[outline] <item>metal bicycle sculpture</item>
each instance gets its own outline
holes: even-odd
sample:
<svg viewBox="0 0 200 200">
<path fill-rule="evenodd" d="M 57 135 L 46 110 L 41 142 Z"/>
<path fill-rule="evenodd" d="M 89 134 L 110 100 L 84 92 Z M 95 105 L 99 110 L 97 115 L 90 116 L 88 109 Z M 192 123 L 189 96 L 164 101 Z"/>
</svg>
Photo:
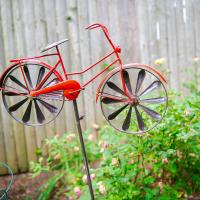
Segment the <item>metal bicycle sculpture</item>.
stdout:
<svg viewBox="0 0 200 200">
<path fill-rule="evenodd" d="M 0 200 L 8 200 L 8 193 L 12 185 L 14 177 L 13 178 L 13 173 L 11 169 L 7 164 L 0 162 L 0 166 L 4 168 L 6 168 L 6 169 L 8 172 L 10 176 L 10 180 L 7 181 L 9 182 L 5 185 L 4 183 L 3 187 L 1 181 L 0 182 Z M 1 176 L 1 172 L 0 174 Z"/>
<path fill-rule="evenodd" d="M 133 134 L 140 134 L 148 131 L 157 126 L 164 116 L 167 108 L 167 93 L 165 88 L 166 80 L 163 75 L 152 67 L 144 64 L 133 63 L 124 65 L 120 56 L 121 49 L 113 43 L 110 36 L 107 28 L 103 24 L 96 23 L 85 28 L 89 30 L 101 28 L 113 50 L 95 63 L 87 67 L 83 71 L 77 72 L 67 72 L 62 59 L 58 46 L 69 39 L 65 39 L 51 44 L 44 48 L 41 52 L 45 52 L 55 47 L 55 53 L 46 54 L 39 56 L 28 58 L 20 58 L 11 60 L 12 64 L 2 75 L 0 81 L 0 88 L 2 91 L 2 98 L 6 109 L 10 115 L 20 123 L 31 126 L 42 125 L 50 122 L 56 118 L 62 109 L 65 100 L 73 102 L 81 144 L 86 166 L 86 171 L 88 165 L 85 152 L 76 100 L 81 92 L 91 83 L 113 65 L 118 66 L 107 73 L 100 83 L 96 93 L 96 102 L 100 101 L 102 111 L 105 118 L 111 126 L 120 131 Z M 72 77 L 76 75 L 81 75 L 87 72 L 114 54 L 116 59 L 85 83 L 81 84 Z M 58 60 L 54 66 L 38 60 L 48 56 L 57 56 Z M 55 69 L 61 64 L 63 75 Z M 89 168 L 87 173 L 89 182 L 89 186 L 91 186 Z M 91 196 L 94 200 L 92 189 L 90 187 Z"/>
</svg>

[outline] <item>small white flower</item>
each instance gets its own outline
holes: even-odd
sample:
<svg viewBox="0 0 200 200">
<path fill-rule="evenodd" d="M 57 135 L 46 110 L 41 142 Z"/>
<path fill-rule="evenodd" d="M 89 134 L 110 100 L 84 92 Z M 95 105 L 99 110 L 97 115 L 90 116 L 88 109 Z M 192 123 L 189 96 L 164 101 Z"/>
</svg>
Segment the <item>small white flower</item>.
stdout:
<svg viewBox="0 0 200 200">
<path fill-rule="evenodd" d="M 107 149 L 109 145 L 106 143 L 104 143 L 103 146 L 104 149 Z"/>
<path fill-rule="evenodd" d="M 102 141 L 101 139 L 98 144 L 100 148 L 101 146 L 102 148 L 102 146 L 104 143 L 103 139 Z"/>
<path fill-rule="evenodd" d="M 78 198 L 79 197 L 81 196 L 81 191 L 79 187 L 75 187 L 74 190 L 74 191 Z"/>
<path fill-rule="evenodd" d="M 54 158 L 55 160 L 59 160 L 61 157 L 61 153 L 60 155 L 59 153 L 55 155 Z"/>
<path fill-rule="evenodd" d="M 79 147 L 75 146 L 74 149 L 75 152 L 78 152 L 79 151 Z"/>
<path fill-rule="evenodd" d="M 112 158 L 112 165 L 115 166 L 119 166 L 119 162 L 118 158 Z"/>
<path fill-rule="evenodd" d="M 87 184 L 88 183 L 87 176 L 88 175 L 84 175 L 82 178 L 83 183 Z M 91 174 L 90 176 L 91 180 L 94 180 L 96 178 L 96 174 Z"/>
<path fill-rule="evenodd" d="M 167 158 L 163 158 L 162 161 L 163 164 L 168 164 L 169 162 Z"/>
<path fill-rule="evenodd" d="M 163 190 L 163 182 L 158 182 L 158 185 L 161 191 Z"/>
<path fill-rule="evenodd" d="M 60 135 L 58 133 L 53 137 L 58 138 L 59 138 Z"/>
<path fill-rule="evenodd" d="M 40 157 L 39 160 L 40 164 L 43 160 L 43 157 Z"/>
<path fill-rule="evenodd" d="M 72 134 L 67 135 L 67 137 L 66 138 L 68 142 L 71 142 L 76 136 L 76 135 L 72 133 Z"/>
<path fill-rule="evenodd" d="M 103 184 L 104 183 L 101 181 L 96 184 L 99 186 Z"/>
<path fill-rule="evenodd" d="M 103 195 L 107 194 L 106 193 L 106 189 L 104 185 L 102 184 L 100 184 L 99 187 L 99 192 Z"/>
<path fill-rule="evenodd" d="M 190 114 L 191 113 L 187 110 L 185 110 L 184 113 L 186 116 L 189 116 Z"/>
<path fill-rule="evenodd" d="M 195 57 L 194 60 L 195 62 L 199 62 L 200 61 L 200 57 Z"/>
<path fill-rule="evenodd" d="M 99 125 L 94 123 L 93 126 L 93 127 L 95 130 L 99 130 Z"/>
<path fill-rule="evenodd" d="M 91 179 L 94 180 L 96 178 L 96 174 L 91 174 Z"/>
<path fill-rule="evenodd" d="M 83 183 L 87 184 L 87 175 L 85 175 L 82 177 Z"/>
<path fill-rule="evenodd" d="M 95 138 L 94 134 L 89 134 L 88 137 L 89 142 L 90 141 L 94 141 L 95 139 Z"/>
</svg>

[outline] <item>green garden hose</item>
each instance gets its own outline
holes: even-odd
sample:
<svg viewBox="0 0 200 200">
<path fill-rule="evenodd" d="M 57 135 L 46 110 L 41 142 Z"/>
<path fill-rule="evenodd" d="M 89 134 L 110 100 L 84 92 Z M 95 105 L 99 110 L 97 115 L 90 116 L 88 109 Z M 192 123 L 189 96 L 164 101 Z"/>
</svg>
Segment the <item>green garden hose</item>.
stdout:
<svg viewBox="0 0 200 200">
<path fill-rule="evenodd" d="M 5 188 L 0 188 L 0 200 L 8 200 L 8 193 L 12 185 L 13 181 L 14 178 L 13 173 L 11 169 L 7 164 L 0 162 L 0 165 L 7 169 L 9 174 L 11 177 L 11 178 L 7 187 Z"/>
</svg>

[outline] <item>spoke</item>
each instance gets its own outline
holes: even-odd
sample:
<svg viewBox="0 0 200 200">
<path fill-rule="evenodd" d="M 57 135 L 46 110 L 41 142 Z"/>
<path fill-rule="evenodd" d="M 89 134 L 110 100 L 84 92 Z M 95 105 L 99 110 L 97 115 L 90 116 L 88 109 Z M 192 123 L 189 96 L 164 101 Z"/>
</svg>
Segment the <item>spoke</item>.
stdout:
<svg viewBox="0 0 200 200">
<path fill-rule="evenodd" d="M 38 76 L 38 77 L 37 81 L 36 86 L 40 83 L 45 73 L 45 67 L 42 66 L 39 71 Z"/>
<path fill-rule="evenodd" d="M 57 78 L 55 78 L 49 82 L 44 86 L 43 87 L 43 88 L 48 87 L 49 87 L 56 84 L 60 82 L 61 81 Z M 62 95 L 63 93 L 63 91 L 55 91 L 47 94 L 50 94 L 48 95 L 53 94 L 54 95 L 55 94 Z"/>
<path fill-rule="evenodd" d="M 108 81 L 107 83 L 108 87 L 109 87 L 115 91 L 125 96 L 126 96 L 124 92 L 124 91 L 121 90 L 117 85 L 112 82 Z"/>
<path fill-rule="evenodd" d="M 128 129 L 129 129 L 130 124 L 131 120 L 132 108 L 132 106 L 130 106 L 128 113 L 126 117 L 122 126 L 122 128 L 124 131 Z"/>
<path fill-rule="evenodd" d="M 51 86 L 59 82 L 59 79 L 57 78 L 55 78 L 49 82 L 44 86 L 43 87 L 43 88 Z"/>
<path fill-rule="evenodd" d="M 155 111 L 151 109 L 146 107 L 147 106 L 139 105 L 141 109 L 145 111 L 148 115 L 155 119 L 160 120 L 161 120 L 162 116 L 161 118 L 160 114 Z"/>
<path fill-rule="evenodd" d="M 139 129 L 142 131 L 144 131 L 145 127 L 144 122 L 141 115 L 140 114 L 136 106 L 134 106 L 137 119 Z"/>
<path fill-rule="evenodd" d="M 45 118 L 35 98 L 34 100 L 35 106 L 37 119 L 39 123 L 42 123 L 45 119 Z"/>
<path fill-rule="evenodd" d="M 58 112 L 58 108 L 40 99 L 37 99 L 40 103 L 52 113 L 57 113 Z"/>
<path fill-rule="evenodd" d="M 107 97 L 104 97 L 102 100 L 103 103 L 106 104 L 119 103 L 123 102 L 123 101 L 127 99 L 115 99 Z"/>
<path fill-rule="evenodd" d="M 28 99 L 29 98 L 25 98 L 25 99 L 15 104 L 8 109 L 10 110 L 8 111 L 13 112 L 20 108 Z"/>
<path fill-rule="evenodd" d="M 132 94 L 132 89 L 129 75 L 127 71 L 125 70 L 123 70 L 123 75 L 125 83 L 130 93 Z"/>
<path fill-rule="evenodd" d="M 24 96 L 28 94 L 26 93 L 20 93 L 9 91 L 5 91 L 4 90 L 3 95 L 10 96 L 23 96 L 24 94 Z"/>
<path fill-rule="evenodd" d="M 7 87 L 17 91 L 20 93 L 24 93 L 24 91 L 18 89 L 8 85 L 3 86 L 6 87 Z M 6 89 L 4 88 L 4 90 L 8 90 Z M 27 92 L 26 94 L 28 94 Z"/>
<path fill-rule="evenodd" d="M 56 100 L 63 101 L 63 96 L 59 95 L 60 96 L 56 95 L 49 95 L 43 94 L 38 97 L 36 98 L 39 99 L 43 99 L 46 100 L 44 99 L 52 100 Z"/>
<path fill-rule="evenodd" d="M 109 96 L 119 98 L 123 98 L 120 96 L 114 95 L 109 93 L 103 92 L 99 92 L 102 94 L 106 96 Z M 100 94 L 99 93 L 99 95 L 100 95 Z M 102 96 L 102 95 L 101 94 L 101 96 Z"/>
<path fill-rule="evenodd" d="M 33 88 L 32 80 L 31 79 L 28 67 L 26 66 L 28 65 L 24 65 L 24 67 L 23 67 L 26 77 L 31 88 Z"/>
<path fill-rule="evenodd" d="M 159 104 L 165 103 L 166 102 L 166 98 L 162 97 L 159 97 L 157 98 L 143 99 L 139 101 L 146 103 Z"/>
<path fill-rule="evenodd" d="M 141 70 L 140 70 L 138 74 L 136 86 L 135 92 L 136 96 L 139 91 L 144 80 L 146 74 L 144 69 L 143 69 Z"/>
<path fill-rule="evenodd" d="M 126 105 L 122 107 L 108 116 L 108 120 L 112 120 L 124 110 L 129 104 L 126 104 Z"/>
<path fill-rule="evenodd" d="M 28 105 L 26 110 L 23 116 L 22 121 L 25 123 L 29 121 L 30 120 L 32 105 L 32 100 L 31 100 Z"/>
<path fill-rule="evenodd" d="M 9 75 L 9 78 L 14 82 L 26 90 L 27 90 L 26 86 L 19 81 L 18 79 L 11 75 Z"/>
<path fill-rule="evenodd" d="M 155 81 L 145 89 L 139 96 L 145 95 L 146 94 L 154 90 L 159 87 L 160 87 L 161 83 L 160 81 Z"/>
</svg>

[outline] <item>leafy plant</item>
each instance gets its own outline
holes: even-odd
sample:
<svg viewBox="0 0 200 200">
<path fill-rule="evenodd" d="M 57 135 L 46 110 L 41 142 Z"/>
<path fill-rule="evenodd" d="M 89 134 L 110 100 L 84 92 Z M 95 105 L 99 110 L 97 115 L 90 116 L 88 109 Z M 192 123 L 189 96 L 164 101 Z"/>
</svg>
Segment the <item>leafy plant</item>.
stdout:
<svg viewBox="0 0 200 200">
<path fill-rule="evenodd" d="M 46 139 L 45 143 L 48 149 L 49 149 L 47 157 L 40 157 L 38 163 L 31 162 L 31 166 L 33 173 L 33 178 L 41 173 L 50 173 L 51 175 L 48 181 L 44 186 L 40 188 L 41 193 L 39 197 L 39 200 L 51 199 L 53 195 L 54 199 L 55 198 L 63 193 L 67 193 L 68 194 L 72 193 L 74 185 L 79 184 L 77 185 L 82 185 L 83 168 L 82 155 L 79 147 L 79 143 L 78 136 L 72 133 L 73 134 L 65 134 L 61 137 L 57 136 L 51 139 Z M 86 132 L 84 134 L 85 138 L 87 154 L 89 162 L 92 162 L 100 159 L 100 154 L 98 149 L 98 145 L 90 141 L 93 140 L 93 135 Z M 38 154 L 38 149 L 36 153 Z"/>
<path fill-rule="evenodd" d="M 196 192 L 200 191 L 200 136 L 200 125 L 199 121 L 200 117 L 200 94 L 198 90 L 194 90 L 190 96 L 186 97 L 174 92 L 169 92 L 169 107 L 166 116 L 161 124 L 150 132 L 143 135 L 127 135 L 123 133 L 119 133 L 109 126 L 102 127 L 99 132 L 99 140 L 91 140 L 90 133 L 84 133 L 87 153 L 89 159 L 95 194 L 95 198 L 99 200 L 109 200 L 158 199 L 162 200 L 171 199 L 183 199 Z M 46 141 L 49 151 L 49 156 L 46 158 L 40 158 L 38 163 L 32 163 L 34 172 L 34 176 L 42 172 L 52 172 L 53 174 L 46 186 L 41 189 L 40 199 L 52 199 L 53 194 L 55 199 L 64 194 L 70 199 L 77 199 L 86 200 L 90 199 L 87 184 L 87 180 L 84 175 L 81 152 L 77 151 L 78 141 L 73 134 L 65 135 L 61 137 L 56 137 Z M 95 163 L 99 163 L 97 167 Z"/>
</svg>

